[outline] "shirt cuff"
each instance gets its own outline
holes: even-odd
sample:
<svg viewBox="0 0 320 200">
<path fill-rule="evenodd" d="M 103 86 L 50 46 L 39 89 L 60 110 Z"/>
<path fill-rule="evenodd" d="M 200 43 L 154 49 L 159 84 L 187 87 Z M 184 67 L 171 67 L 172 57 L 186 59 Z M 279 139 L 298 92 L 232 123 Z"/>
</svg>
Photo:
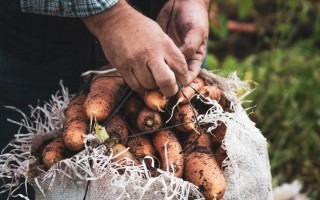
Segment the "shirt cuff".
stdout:
<svg viewBox="0 0 320 200">
<path fill-rule="evenodd" d="M 86 17 L 98 14 L 110 8 L 116 4 L 120 0 L 20 0 L 21 11 L 25 13 L 41 14 L 46 15 L 65 17 Z"/>
</svg>

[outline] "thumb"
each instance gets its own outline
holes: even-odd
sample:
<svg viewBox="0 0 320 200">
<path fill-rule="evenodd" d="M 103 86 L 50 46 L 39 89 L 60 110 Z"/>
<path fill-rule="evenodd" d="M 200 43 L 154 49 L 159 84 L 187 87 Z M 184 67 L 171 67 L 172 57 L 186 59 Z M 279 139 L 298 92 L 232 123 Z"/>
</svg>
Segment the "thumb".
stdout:
<svg viewBox="0 0 320 200">
<path fill-rule="evenodd" d="M 190 30 L 186 35 L 184 39 L 184 43 L 183 44 L 180 48 L 180 50 L 183 54 L 184 55 L 186 60 L 190 59 L 197 51 L 203 43 L 204 41 L 204 35 L 202 31 L 195 29 L 194 30 Z"/>
</svg>

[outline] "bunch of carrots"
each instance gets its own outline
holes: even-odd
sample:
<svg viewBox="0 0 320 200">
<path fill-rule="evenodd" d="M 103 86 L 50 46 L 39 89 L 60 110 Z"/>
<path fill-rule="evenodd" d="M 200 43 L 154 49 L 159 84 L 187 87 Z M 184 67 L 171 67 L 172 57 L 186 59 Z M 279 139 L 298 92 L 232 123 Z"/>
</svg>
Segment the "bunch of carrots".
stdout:
<svg viewBox="0 0 320 200">
<path fill-rule="evenodd" d="M 92 127 L 93 122 L 100 125 L 107 135 L 103 140 L 113 152 L 113 161 L 118 162 L 124 158 L 132 160 L 134 164 L 138 165 L 145 162 L 152 174 L 156 177 L 158 168 L 172 172 L 176 176 L 197 185 L 200 191 L 206 199 L 222 199 L 226 188 L 226 181 L 223 174 L 222 161 L 228 156 L 221 146 L 227 127 L 222 123 L 213 131 L 207 132 L 207 125 L 198 125 L 197 116 L 206 112 L 208 105 L 203 102 L 209 99 L 215 100 L 226 110 L 230 111 L 229 103 L 218 86 L 208 80 L 198 77 L 187 86 L 181 88 L 175 97 L 167 98 L 158 90 L 147 91 L 144 95 L 132 92 L 119 106 L 127 86 L 123 78 L 116 72 L 94 75 L 91 80 L 88 89 L 81 92 L 71 101 L 65 112 L 64 128 L 60 137 L 44 143 L 42 147 L 37 150 L 42 164 L 47 170 L 60 161 L 77 153 L 85 148 L 84 136 L 89 133 L 96 133 Z M 156 164 L 152 165 L 145 156 L 155 158 Z"/>
</svg>

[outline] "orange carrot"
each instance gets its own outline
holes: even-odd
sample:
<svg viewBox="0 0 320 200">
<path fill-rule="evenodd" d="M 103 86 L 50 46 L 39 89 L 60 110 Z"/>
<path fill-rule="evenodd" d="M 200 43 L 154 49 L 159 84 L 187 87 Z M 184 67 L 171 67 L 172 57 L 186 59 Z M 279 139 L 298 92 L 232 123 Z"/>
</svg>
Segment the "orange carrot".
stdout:
<svg viewBox="0 0 320 200">
<path fill-rule="evenodd" d="M 226 95 L 222 95 L 219 101 L 218 102 L 224 110 L 229 112 L 233 112 L 235 111 L 230 108 L 230 101 L 224 96 Z"/>
<path fill-rule="evenodd" d="M 84 109 L 85 107 L 87 117 L 89 118 L 93 117 L 98 121 L 102 121 L 106 119 L 111 113 L 117 104 L 123 92 L 126 85 L 124 79 L 116 72 L 111 73 L 100 75 L 96 75 L 91 82 L 90 91 L 84 104 Z"/>
<path fill-rule="evenodd" d="M 177 97 L 177 101 L 175 105 L 172 108 L 171 115 L 168 121 L 166 122 L 170 121 L 170 120 L 172 117 L 176 107 L 177 106 L 181 103 L 183 104 L 187 104 L 194 95 L 195 97 L 196 92 L 205 85 L 205 84 L 204 80 L 200 77 L 196 77 L 189 85 L 182 88 L 178 92 L 176 96 Z"/>
<path fill-rule="evenodd" d="M 215 156 L 220 167 L 221 169 L 222 165 L 222 162 L 227 158 L 227 154 L 225 149 L 222 148 L 222 142 L 225 136 L 227 127 L 226 126 L 224 123 L 220 123 L 214 130 L 212 130 L 211 140 L 212 138 L 212 148 Z"/>
<path fill-rule="evenodd" d="M 114 87 L 119 87 L 119 84 L 123 86 L 124 80 L 120 73 L 116 71 L 114 72 L 112 72 L 104 74 L 95 74 L 91 80 L 90 85 L 90 91 L 95 90 L 105 90 L 106 88 L 106 84 L 110 84 L 109 86 L 109 90 L 114 88 L 112 87 L 116 86 Z"/>
<path fill-rule="evenodd" d="M 183 132 L 188 132 L 196 130 L 196 118 L 198 114 L 198 112 L 197 110 L 192 108 L 189 104 L 183 104 L 179 106 L 179 110 L 178 108 L 174 113 L 173 118 L 172 120 L 173 124 L 178 124 L 185 123 L 185 124 L 181 126 L 177 126 L 176 129 Z"/>
<path fill-rule="evenodd" d="M 53 165 L 59 162 L 65 158 L 64 154 L 66 150 L 66 148 L 61 138 L 59 137 L 50 142 L 44 149 L 42 153 L 42 161 L 46 169 L 50 169 Z"/>
<path fill-rule="evenodd" d="M 123 113 L 125 117 L 127 122 L 131 125 L 135 125 L 137 121 L 138 115 L 138 114 L 144 107 L 143 101 L 141 98 L 134 94 L 132 94 L 125 103 L 123 107 Z"/>
<path fill-rule="evenodd" d="M 163 112 L 168 102 L 168 98 L 162 94 L 159 90 L 147 90 L 144 95 L 144 102 L 147 106 L 149 108 L 155 111 L 159 111 Z"/>
<path fill-rule="evenodd" d="M 132 165 L 130 164 L 138 165 L 139 163 L 130 151 L 128 151 L 126 147 L 124 145 L 120 144 L 116 144 L 112 149 L 113 154 L 112 158 L 112 162 L 119 162 L 125 165 Z"/>
<path fill-rule="evenodd" d="M 193 131 L 191 132 L 189 132 L 187 138 L 184 143 L 184 147 L 187 147 L 188 145 L 192 145 L 196 147 L 199 146 L 206 147 L 210 147 L 211 145 L 211 141 L 210 134 L 204 131 L 200 134 L 199 132 Z"/>
<path fill-rule="evenodd" d="M 137 122 L 137 127 L 138 127 L 140 131 L 150 131 L 159 129 L 162 125 L 162 121 L 159 112 L 154 111 L 148 108 L 144 108 L 139 112 Z"/>
<path fill-rule="evenodd" d="M 223 161 L 227 159 L 227 154 L 225 148 L 224 150 L 221 146 L 215 150 L 214 153 L 215 157 L 220 168 L 223 169 L 222 162 L 223 164 Z"/>
<path fill-rule="evenodd" d="M 118 135 L 118 139 L 119 137 L 121 140 L 121 142 L 124 146 L 127 142 L 128 138 L 128 129 L 126 123 L 123 118 L 119 115 L 114 115 L 107 125 L 106 128 L 107 133 L 111 135 Z"/>
<path fill-rule="evenodd" d="M 198 90 L 200 95 L 201 93 L 202 97 L 211 99 L 212 100 L 216 100 L 221 106 L 225 111 L 232 112 L 230 108 L 230 102 L 222 92 L 222 90 L 215 85 L 207 85 Z"/>
<path fill-rule="evenodd" d="M 211 131 L 211 135 L 212 145 L 213 151 L 218 148 L 222 145 L 222 142 L 225 136 L 226 130 L 226 125 L 223 123 L 222 123 L 218 125 L 215 129 Z"/>
<path fill-rule="evenodd" d="M 198 90 L 199 94 L 203 95 L 203 97 L 213 99 L 211 100 L 216 100 L 218 101 L 222 96 L 222 92 L 217 86 L 213 85 L 206 85 L 208 86 L 204 86 Z"/>
<path fill-rule="evenodd" d="M 151 142 L 148 137 L 144 136 L 138 136 L 129 139 L 127 144 L 131 153 L 137 157 L 142 159 L 146 156 L 151 156 L 152 158 L 155 154 L 155 151 L 153 146 Z"/>
<path fill-rule="evenodd" d="M 175 176 L 181 178 L 183 173 L 184 166 L 183 155 L 181 152 L 182 151 L 182 147 L 179 141 L 173 132 L 169 130 L 163 130 L 154 134 L 153 139 L 153 144 L 156 150 L 159 154 L 161 158 L 161 168 L 164 170 L 168 170 L 172 172 L 173 169 L 173 171 Z"/>
<path fill-rule="evenodd" d="M 64 143 L 68 149 L 74 151 L 78 151 L 84 148 L 84 140 L 83 135 L 87 134 L 87 119 L 85 113 L 83 109 L 83 104 L 86 98 L 86 95 L 82 94 L 80 95 L 75 97 L 70 103 L 65 113 L 65 117 L 64 126 L 62 137 Z"/>
<path fill-rule="evenodd" d="M 205 83 L 203 79 L 199 77 L 196 77 L 189 85 L 184 87 L 180 90 L 178 91 L 177 96 L 177 103 L 175 104 L 183 103 L 181 104 L 185 104 L 196 94 L 196 90 L 197 91 L 205 85 Z"/>
<path fill-rule="evenodd" d="M 226 189 L 226 181 L 224 176 L 212 152 L 209 148 L 206 147 L 202 148 L 198 148 L 197 151 L 194 151 L 186 155 L 185 162 L 184 179 L 194 184 L 199 187 L 199 191 L 203 194 L 206 200 L 214 200 L 222 198 Z"/>
<path fill-rule="evenodd" d="M 137 113 L 144 107 L 143 102 L 144 101 L 137 96 L 138 95 L 132 94 L 125 103 L 123 107 L 124 115 L 132 117 L 131 116 L 132 114 L 136 114 Z"/>
</svg>

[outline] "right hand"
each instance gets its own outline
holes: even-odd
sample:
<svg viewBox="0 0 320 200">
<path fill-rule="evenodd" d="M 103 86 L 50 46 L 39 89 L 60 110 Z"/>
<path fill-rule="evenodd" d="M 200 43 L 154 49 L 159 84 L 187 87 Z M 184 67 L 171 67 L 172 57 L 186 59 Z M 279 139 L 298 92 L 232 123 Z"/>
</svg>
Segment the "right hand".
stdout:
<svg viewBox="0 0 320 200">
<path fill-rule="evenodd" d="M 88 28 L 98 39 L 106 57 L 109 61 L 123 76 L 128 85 L 135 91 L 142 92 L 146 89 L 153 89 L 160 88 L 161 92 L 166 96 L 173 96 L 178 90 L 177 81 L 184 87 L 192 80 L 188 80 L 188 67 L 184 56 L 179 49 L 156 22 L 144 16 L 133 8 L 124 0 L 120 0 L 117 4 L 110 9 L 103 12 L 97 15 L 82 19 Z"/>
<path fill-rule="evenodd" d="M 157 21 L 162 28 L 168 32 L 168 34 L 179 48 L 184 55 L 188 65 L 189 76 L 192 80 L 197 77 L 199 73 L 204 60 L 206 55 L 206 48 L 208 39 L 209 29 L 209 21 L 208 14 L 209 0 L 168 0 L 162 8 L 157 17 Z M 170 23 L 167 22 L 170 17 Z M 172 11 L 173 7 L 175 9 Z"/>
</svg>

